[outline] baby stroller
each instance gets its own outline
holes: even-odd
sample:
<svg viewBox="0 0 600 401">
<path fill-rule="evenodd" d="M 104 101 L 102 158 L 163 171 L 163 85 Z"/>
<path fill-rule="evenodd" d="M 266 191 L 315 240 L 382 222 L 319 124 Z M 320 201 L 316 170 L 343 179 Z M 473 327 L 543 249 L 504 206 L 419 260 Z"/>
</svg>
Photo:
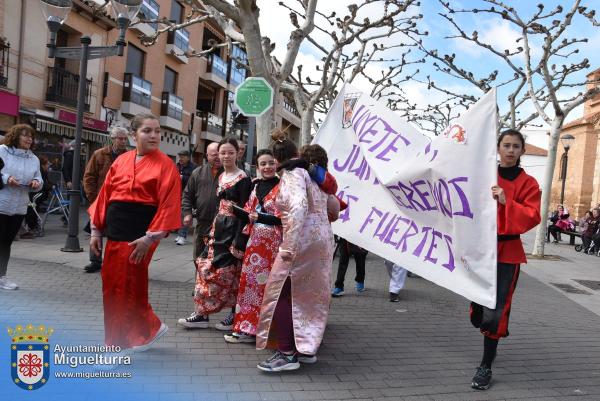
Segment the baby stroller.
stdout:
<svg viewBox="0 0 600 401">
<path fill-rule="evenodd" d="M 595 254 L 596 256 L 600 257 L 600 228 L 598 228 L 592 237 L 590 244 L 586 249 L 582 249 L 584 248 L 584 244 L 580 244 L 575 246 L 575 250 L 578 252 L 584 251 L 583 252 L 591 255 Z M 597 248 L 598 250 L 595 249 Z"/>
</svg>

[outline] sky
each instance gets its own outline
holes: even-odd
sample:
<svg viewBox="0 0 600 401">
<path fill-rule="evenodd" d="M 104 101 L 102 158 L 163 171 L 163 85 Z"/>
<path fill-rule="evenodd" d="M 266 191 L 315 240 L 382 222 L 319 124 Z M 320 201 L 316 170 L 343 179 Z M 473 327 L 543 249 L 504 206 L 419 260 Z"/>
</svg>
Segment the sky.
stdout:
<svg viewBox="0 0 600 401">
<path fill-rule="evenodd" d="M 499 71 L 499 81 L 512 74 L 504 62 L 486 50 L 461 39 L 450 39 L 445 37 L 456 34 L 454 27 L 437 14 L 444 10 L 437 0 L 422 0 L 419 7 L 414 7 L 411 11 L 412 15 L 422 14 L 423 18 L 418 23 L 422 30 L 427 30 L 430 34 L 424 39 L 427 47 L 437 49 L 440 54 L 455 54 L 457 61 L 476 76 L 484 76 L 495 70 Z M 480 40 L 500 49 L 515 49 L 519 44 L 515 41 L 521 36 L 515 26 L 497 16 L 479 14 L 455 14 L 457 22 L 466 32 L 478 31 Z M 292 27 L 289 22 L 289 10 L 281 6 L 274 0 L 257 0 L 261 10 L 260 19 L 262 34 L 277 44 L 274 53 L 281 61 L 284 57 L 287 43 Z M 590 61 L 591 66 L 588 73 L 600 67 L 600 27 L 593 27 L 583 16 L 575 15 L 573 23 L 564 37 L 571 38 L 589 38 L 588 43 L 577 44 L 580 53 L 564 58 L 559 58 L 554 62 L 560 65 L 564 63 L 579 62 L 586 56 Z M 461 91 L 479 96 L 481 92 L 470 84 L 435 71 L 431 63 L 419 66 L 421 79 L 429 75 L 442 87 Z M 415 82 L 403 84 L 403 88 L 413 101 L 423 106 L 440 97 L 437 93 L 428 92 L 425 86 Z M 296 62 L 304 65 L 304 71 L 315 71 L 315 67 L 321 63 L 321 56 L 314 46 L 305 43 L 301 48 Z M 344 0 L 328 1 L 320 0 L 317 9 L 325 13 L 336 11 L 338 15 L 346 15 L 348 4 L 359 2 Z M 505 0 L 525 19 L 537 11 L 536 5 L 542 1 L 523 1 Z M 562 5 L 565 11 L 571 8 L 574 0 L 544 0 L 545 11 L 549 11 L 558 5 Z M 488 4 L 480 0 L 449 0 L 456 8 L 477 6 L 484 7 Z M 509 92 L 505 89 L 499 89 L 498 101 L 501 112 L 507 109 L 506 97 Z M 315 29 L 313 35 L 319 43 L 328 43 L 328 36 Z M 600 10 L 600 1 L 592 0 L 583 0 L 581 5 Z M 373 18 L 382 13 L 380 8 L 372 6 L 363 14 Z M 541 53 L 540 41 L 535 41 L 532 51 L 533 58 L 538 58 Z M 354 84 L 366 92 L 370 89 L 367 80 L 357 80 Z M 571 120 L 582 116 L 582 107 L 572 112 L 566 120 Z M 527 115 L 535 109 L 532 103 L 523 105 L 522 114 Z M 563 96 L 574 96 L 581 88 L 564 89 Z M 286 5 L 299 9 L 297 0 L 285 0 Z M 380 66 L 374 65 L 369 70 L 370 75 L 379 74 Z M 523 65 L 522 55 L 513 56 L 514 63 Z M 390 50 L 389 57 L 393 58 L 401 50 Z M 578 81 L 584 79 L 584 74 L 579 74 Z M 318 25 L 324 26 L 323 18 Z"/>
</svg>

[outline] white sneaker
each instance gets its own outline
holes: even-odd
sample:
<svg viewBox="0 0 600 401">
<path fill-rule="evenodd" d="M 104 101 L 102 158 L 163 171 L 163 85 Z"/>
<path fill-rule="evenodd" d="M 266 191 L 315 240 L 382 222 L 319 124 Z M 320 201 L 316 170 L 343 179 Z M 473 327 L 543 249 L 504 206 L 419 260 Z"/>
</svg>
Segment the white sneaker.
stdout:
<svg viewBox="0 0 600 401">
<path fill-rule="evenodd" d="M 256 337 L 251 335 L 249 335 L 242 333 L 238 333 L 234 332 L 230 334 L 225 334 L 224 337 L 225 341 L 229 343 L 255 343 L 256 339 Z"/>
<path fill-rule="evenodd" d="M 178 245 L 185 245 L 186 243 L 186 238 L 182 237 L 178 237 L 176 243 Z"/>
<path fill-rule="evenodd" d="M 182 236 L 177 236 L 174 240 L 175 243 L 178 243 L 180 241 L 181 237 Z"/>
<path fill-rule="evenodd" d="M 168 330 L 169 329 L 167 325 L 163 323 L 161 323 L 161 325 L 155 336 L 147 343 L 139 346 L 133 346 L 132 349 L 133 352 L 143 352 L 147 350 L 153 346 L 161 337 L 165 335 Z"/>
<path fill-rule="evenodd" d="M 16 283 L 12 282 L 5 277 L 7 276 L 3 276 L 1 277 L 0 278 L 0 289 L 10 290 L 14 290 L 18 289 L 18 285 Z"/>
</svg>

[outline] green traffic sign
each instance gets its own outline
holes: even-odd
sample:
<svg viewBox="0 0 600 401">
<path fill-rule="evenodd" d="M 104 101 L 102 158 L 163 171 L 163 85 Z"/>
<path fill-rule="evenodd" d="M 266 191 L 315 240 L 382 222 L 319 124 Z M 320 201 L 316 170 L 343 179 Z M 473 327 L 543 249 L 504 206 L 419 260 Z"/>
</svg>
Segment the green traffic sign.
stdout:
<svg viewBox="0 0 600 401">
<path fill-rule="evenodd" d="M 238 87 L 235 94 L 235 104 L 244 115 L 248 117 L 258 117 L 267 112 L 273 105 L 273 89 L 265 79 L 260 77 L 249 77 L 242 83 Z"/>
</svg>

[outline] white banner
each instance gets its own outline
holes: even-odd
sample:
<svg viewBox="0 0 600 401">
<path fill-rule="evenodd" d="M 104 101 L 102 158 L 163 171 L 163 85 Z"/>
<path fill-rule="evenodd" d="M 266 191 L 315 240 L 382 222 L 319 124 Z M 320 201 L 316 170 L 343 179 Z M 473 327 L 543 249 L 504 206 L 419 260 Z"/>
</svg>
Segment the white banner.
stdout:
<svg viewBox="0 0 600 401">
<path fill-rule="evenodd" d="M 487 94 L 440 136 L 432 138 L 425 136 L 382 104 L 349 85 L 345 84 L 313 141 L 326 149 L 329 159 L 329 170 L 338 181 L 338 194 L 349 206 L 333 226 L 336 234 L 435 283 L 487 307 L 494 308 L 496 303 L 496 261 L 497 255 L 496 204 L 491 195 L 491 188 L 497 181 L 496 154 L 497 111 L 495 89 Z"/>
</svg>

